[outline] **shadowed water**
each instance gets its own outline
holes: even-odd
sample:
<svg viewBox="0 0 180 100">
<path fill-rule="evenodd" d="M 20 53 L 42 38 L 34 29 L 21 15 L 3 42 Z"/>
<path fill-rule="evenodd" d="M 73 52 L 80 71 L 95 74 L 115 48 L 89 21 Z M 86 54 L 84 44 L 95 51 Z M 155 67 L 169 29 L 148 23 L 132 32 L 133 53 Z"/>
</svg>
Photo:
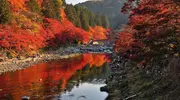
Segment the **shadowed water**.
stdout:
<svg viewBox="0 0 180 100">
<path fill-rule="evenodd" d="M 109 67 L 107 63 L 110 62 L 108 55 L 104 54 L 84 54 L 73 58 L 58 60 L 49 62 L 41 63 L 28 68 L 27 69 L 14 72 L 10 72 L 2 75 L 0 77 L 0 100 L 2 99 L 9 100 L 20 100 L 22 96 L 27 96 L 34 100 L 45 100 L 43 99 L 50 100 L 103 100 L 107 97 L 107 93 L 100 92 L 100 87 L 104 86 L 105 84 L 105 80 L 109 73 Z"/>
</svg>

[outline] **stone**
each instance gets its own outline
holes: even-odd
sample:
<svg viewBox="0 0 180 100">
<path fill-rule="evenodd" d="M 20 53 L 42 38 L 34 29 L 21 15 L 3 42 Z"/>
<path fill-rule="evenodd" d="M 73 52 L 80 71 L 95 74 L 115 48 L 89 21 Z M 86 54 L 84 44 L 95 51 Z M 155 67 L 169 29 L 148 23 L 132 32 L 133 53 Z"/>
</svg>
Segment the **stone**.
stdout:
<svg viewBox="0 0 180 100">
<path fill-rule="evenodd" d="M 27 59 L 23 56 L 18 56 L 17 58 L 18 60 L 22 60 Z"/>
<path fill-rule="evenodd" d="M 102 92 L 109 92 L 108 88 L 106 87 L 108 86 L 103 86 L 105 87 L 101 87 L 100 90 Z"/>
<path fill-rule="evenodd" d="M 4 60 L 4 58 L 2 57 L 0 57 L 0 62 L 3 62 Z"/>
<path fill-rule="evenodd" d="M 23 100 L 30 100 L 30 97 L 26 96 L 24 96 L 20 99 Z"/>
</svg>

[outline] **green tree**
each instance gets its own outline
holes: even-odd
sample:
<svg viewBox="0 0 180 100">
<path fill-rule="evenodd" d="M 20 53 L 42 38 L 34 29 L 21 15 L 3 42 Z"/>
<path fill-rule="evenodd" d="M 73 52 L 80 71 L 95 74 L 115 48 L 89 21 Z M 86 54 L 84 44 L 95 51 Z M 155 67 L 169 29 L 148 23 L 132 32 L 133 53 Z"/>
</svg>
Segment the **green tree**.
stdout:
<svg viewBox="0 0 180 100">
<path fill-rule="evenodd" d="M 26 4 L 29 10 L 31 10 L 33 12 L 37 13 L 41 13 L 41 9 L 39 5 L 36 0 L 30 0 L 26 2 Z"/>
<path fill-rule="evenodd" d="M 66 6 L 66 4 L 65 0 L 62 0 L 62 2 L 63 4 L 61 5 Z"/>
<path fill-rule="evenodd" d="M 74 6 L 76 10 L 78 16 L 80 17 L 80 14 L 82 10 L 82 7 L 80 6 L 76 6 L 78 5 Z"/>
<path fill-rule="evenodd" d="M 1 0 L 0 3 L 0 24 L 6 24 L 10 22 L 12 16 L 11 13 L 10 9 L 10 5 L 8 1 L 9 0 Z"/>
<path fill-rule="evenodd" d="M 61 20 L 60 12 L 60 8 L 62 5 L 57 1 L 59 0 L 43 0 L 42 7 L 43 5 L 43 7 L 42 11 L 44 16 L 49 18 L 58 19 L 56 20 Z"/>
<path fill-rule="evenodd" d="M 65 11 L 66 14 L 68 18 L 72 23 L 78 27 L 81 27 L 81 24 L 80 19 L 74 6 L 72 5 L 67 5 Z"/>
<path fill-rule="evenodd" d="M 101 18 L 102 14 L 98 13 L 95 18 L 95 21 L 96 25 L 101 26 L 102 26 L 102 19 L 101 21 L 102 17 Z"/>
<path fill-rule="evenodd" d="M 77 19 L 76 26 L 80 28 L 82 27 L 80 18 L 78 17 Z"/>
<path fill-rule="evenodd" d="M 89 25 L 93 27 L 96 25 L 95 18 L 95 14 L 91 12 L 89 14 Z"/>
<path fill-rule="evenodd" d="M 86 13 L 82 11 L 80 15 L 81 23 L 83 29 L 87 31 L 89 30 L 89 22 L 88 17 Z"/>
<path fill-rule="evenodd" d="M 108 20 L 107 16 L 104 15 L 103 14 L 101 19 L 102 21 L 102 26 L 105 28 L 109 28 L 110 26 L 109 20 Z"/>
<path fill-rule="evenodd" d="M 89 30 L 89 26 L 93 27 L 97 25 L 98 26 L 102 26 L 106 28 L 110 27 L 109 26 L 109 21 L 106 16 L 101 14 L 102 13 L 96 14 L 94 13 L 89 10 L 85 7 L 80 6 L 66 5 L 65 14 L 66 12 L 67 17 L 72 23 L 78 27 L 85 29 L 87 31 Z"/>
</svg>

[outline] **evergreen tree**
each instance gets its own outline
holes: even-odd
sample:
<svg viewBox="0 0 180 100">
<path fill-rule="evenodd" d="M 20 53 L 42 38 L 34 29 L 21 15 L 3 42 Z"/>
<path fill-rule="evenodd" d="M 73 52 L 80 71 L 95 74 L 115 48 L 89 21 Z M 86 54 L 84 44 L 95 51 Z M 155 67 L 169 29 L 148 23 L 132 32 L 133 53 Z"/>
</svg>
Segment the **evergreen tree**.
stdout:
<svg viewBox="0 0 180 100">
<path fill-rule="evenodd" d="M 30 0 L 26 2 L 27 6 L 29 9 L 30 10 L 33 12 L 38 13 L 42 12 L 41 11 L 41 9 L 39 5 L 36 0 Z"/>
<path fill-rule="evenodd" d="M 60 0 L 62 1 L 62 5 L 65 6 L 66 6 L 66 4 L 65 0 Z"/>
<path fill-rule="evenodd" d="M 107 16 L 104 15 L 103 14 L 101 19 L 102 21 L 102 26 L 105 28 L 109 28 L 110 26 L 109 20 L 108 20 Z"/>
<path fill-rule="evenodd" d="M 80 6 L 74 6 L 76 10 L 78 16 L 80 17 L 80 14 L 82 10 L 82 7 Z"/>
<path fill-rule="evenodd" d="M 82 27 L 80 15 L 82 10 L 82 7 L 78 6 L 74 6 L 76 11 L 77 16 L 78 18 L 77 17 L 77 22 L 76 26 L 81 28 Z"/>
<path fill-rule="evenodd" d="M 86 13 L 82 11 L 80 15 L 81 23 L 83 29 L 87 31 L 89 30 L 89 22 L 88 17 Z"/>
<path fill-rule="evenodd" d="M 98 13 L 96 16 L 95 21 L 97 26 L 102 26 L 102 16 L 101 18 L 102 14 Z"/>
<path fill-rule="evenodd" d="M 96 25 L 95 20 L 95 14 L 91 12 L 90 11 L 89 20 L 89 25 L 93 27 Z"/>
<path fill-rule="evenodd" d="M 43 7 L 42 11 L 44 16 L 49 18 L 58 19 L 56 20 L 61 20 L 60 11 L 61 4 L 60 4 L 58 0 L 43 0 L 42 7 L 43 5 Z"/>
<path fill-rule="evenodd" d="M 11 16 L 10 5 L 8 1 L 9 0 L 1 0 L 0 3 L 0 24 L 6 24 L 10 22 L 11 18 L 12 14 Z"/>
<path fill-rule="evenodd" d="M 78 27 L 81 27 L 81 23 L 78 15 L 74 6 L 72 5 L 67 5 L 65 11 L 66 14 L 68 18 L 72 23 Z"/>
<path fill-rule="evenodd" d="M 77 19 L 76 26 L 80 28 L 82 27 L 80 18 L 78 17 Z"/>
</svg>

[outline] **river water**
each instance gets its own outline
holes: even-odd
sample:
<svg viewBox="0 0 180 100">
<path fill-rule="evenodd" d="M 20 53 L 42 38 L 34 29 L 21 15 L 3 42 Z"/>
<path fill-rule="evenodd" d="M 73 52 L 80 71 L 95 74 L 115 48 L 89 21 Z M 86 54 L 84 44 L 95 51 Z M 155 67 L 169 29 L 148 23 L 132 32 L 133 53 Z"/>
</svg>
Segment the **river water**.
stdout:
<svg viewBox="0 0 180 100">
<path fill-rule="evenodd" d="M 19 100 L 24 96 L 30 97 L 33 100 L 104 100 L 108 95 L 107 93 L 103 92 L 100 91 L 100 87 L 104 86 L 105 84 L 105 80 L 107 77 L 109 73 L 109 68 L 108 63 L 110 62 L 109 55 L 107 54 L 83 54 L 76 57 L 65 59 L 47 62 L 42 63 L 35 65 L 32 66 L 26 69 L 14 72 L 10 72 L 5 74 L 0 75 L 0 100 Z"/>
</svg>

